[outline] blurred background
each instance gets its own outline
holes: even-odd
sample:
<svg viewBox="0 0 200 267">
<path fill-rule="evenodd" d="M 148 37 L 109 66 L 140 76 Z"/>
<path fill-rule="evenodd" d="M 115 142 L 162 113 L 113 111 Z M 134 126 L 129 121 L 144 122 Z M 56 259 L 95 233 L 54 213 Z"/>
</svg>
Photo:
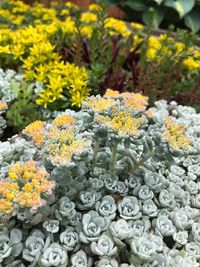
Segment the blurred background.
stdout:
<svg viewBox="0 0 200 267">
<path fill-rule="evenodd" d="M 36 1 L 44 4 L 47 6 L 50 6 L 52 2 L 63 3 L 67 2 L 71 2 L 77 5 L 83 9 L 83 10 L 87 10 L 89 5 L 92 3 L 96 3 L 95 2 L 94 0 L 73 0 L 69 1 L 65 0 L 40 0 L 40 1 Z M 115 4 L 111 4 L 111 5 L 108 10 L 108 11 L 111 17 L 112 16 L 118 18 L 123 18 L 124 16 L 124 12 Z M 35 2 L 37 2 L 34 0 L 24 0 L 25 3 L 31 4 Z"/>
<path fill-rule="evenodd" d="M 108 0 L 109 5 L 108 12 L 110 16 L 117 18 L 124 19 L 128 21 L 133 21 L 137 22 L 142 23 L 147 26 L 150 26 L 155 29 L 157 28 L 166 29 L 172 24 L 175 28 L 189 29 L 196 33 L 200 32 L 200 0 Z M 82 10 L 87 10 L 89 5 L 96 2 L 95 0 L 71 0 L 71 2 L 79 6 Z M 38 0 L 37 2 L 43 3 L 47 6 L 50 6 L 52 2 L 63 3 L 68 1 L 66 0 Z M 31 4 L 37 1 L 33 0 L 24 0 L 25 3 Z"/>
</svg>

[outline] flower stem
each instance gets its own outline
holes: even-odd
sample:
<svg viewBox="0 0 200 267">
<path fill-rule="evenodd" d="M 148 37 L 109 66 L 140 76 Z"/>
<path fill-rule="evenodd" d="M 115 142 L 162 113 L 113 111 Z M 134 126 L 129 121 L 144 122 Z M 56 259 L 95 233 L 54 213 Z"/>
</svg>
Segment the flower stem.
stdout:
<svg viewBox="0 0 200 267">
<path fill-rule="evenodd" d="M 112 151 L 112 158 L 110 168 L 110 172 L 111 170 L 112 174 L 115 166 L 116 161 L 117 151 L 118 144 L 113 144 Z"/>
<path fill-rule="evenodd" d="M 132 172 L 136 171 L 142 164 L 143 166 L 143 163 L 149 159 L 153 154 L 153 150 L 152 152 L 145 156 L 142 156 L 140 160 L 136 163 L 132 170 Z"/>
<path fill-rule="evenodd" d="M 93 162 L 92 166 L 94 167 L 96 164 L 97 158 L 97 154 L 99 149 L 100 141 L 98 140 L 96 140 L 94 145 L 93 158 Z"/>
</svg>

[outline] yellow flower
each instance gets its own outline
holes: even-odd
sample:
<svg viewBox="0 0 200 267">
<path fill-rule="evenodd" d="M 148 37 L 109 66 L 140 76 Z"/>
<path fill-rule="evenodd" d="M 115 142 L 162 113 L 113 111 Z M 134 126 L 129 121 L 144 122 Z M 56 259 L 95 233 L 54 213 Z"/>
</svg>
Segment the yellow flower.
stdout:
<svg viewBox="0 0 200 267">
<path fill-rule="evenodd" d="M 111 34 L 109 35 L 114 35 L 119 34 L 123 36 L 125 38 L 129 37 L 131 33 L 131 32 L 128 28 L 125 22 L 123 21 L 112 18 L 108 18 L 106 21 L 105 27 L 106 29 L 110 29 L 109 33 Z"/>
<path fill-rule="evenodd" d="M 9 175 L 8 173 L 10 179 L 12 180 L 16 180 L 18 176 L 17 175 L 14 171 L 9 171 Z"/>
<path fill-rule="evenodd" d="M 131 25 L 135 30 L 143 30 L 144 29 L 144 25 L 140 24 L 141 23 L 132 22 Z"/>
<path fill-rule="evenodd" d="M 83 107 L 90 108 L 97 112 L 101 112 L 117 104 L 116 100 L 111 98 L 105 98 L 98 96 L 96 97 L 92 96 L 88 98 L 83 102 Z"/>
<path fill-rule="evenodd" d="M 120 136 L 124 136 L 128 135 L 134 137 L 138 137 L 140 134 L 140 127 L 145 124 L 146 120 L 144 116 L 143 116 L 139 118 L 134 118 L 132 114 L 132 109 L 128 108 L 124 110 L 120 110 L 119 107 L 113 107 L 112 110 L 112 117 L 107 116 L 99 115 L 96 116 L 96 121 L 101 124 L 103 124 L 112 129 Z"/>
<path fill-rule="evenodd" d="M 35 143 L 39 145 L 42 145 L 44 140 L 43 139 L 43 129 L 46 123 L 42 121 L 36 121 L 32 123 L 27 126 L 23 131 L 23 133 L 27 135 L 28 136 L 30 136 Z"/>
<path fill-rule="evenodd" d="M 90 141 L 87 141 L 80 138 L 75 135 L 75 129 L 74 125 L 71 124 L 66 127 L 61 129 L 57 126 L 54 124 L 47 128 L 46 132 L 44 134 L 44 138 L 49 142 L 44 144 L 44 150 L 46 154 L 50 157 L 51 161 L 55 164 L 66 165 L 70 162 L 73 155 L 78 155 L 83 152 L 83 150 L 89 147 L 90 145 Z"/>
<path fill-rule="evenodd" d="M 76 33 L 76 29 L 75 24 L 72 18 L 71 17 L 67 17 L 66 20 L 61 23 L 60 24 L 61 28 L 63 32 L 63 33 L 70 34 L 74 34 Z"/>
<path fill-rule="evenodd" d="M 0 54 L 10 54 L 11 53 L 9 45 L 5 45 L 7 46 L 0 46 Z"/>
<path fill-rule="evenodd" d="M 66 2 L 65 5 L 67 8 L 77 8 L 78 10 L 78 6 L 70 2 Z"/>
<path fill-rule="evenodd" d="M 69 15 L 70 14 L 69 10 L 65 9 L 63 9 L 60 14 L 63 16 L 65 15 Z"/>
<path fill-rule="evenodd" d="M 95 22 L 97 19 L 97 15 L 93 13 L 89 12 L 84 12 L 81 16 L 81 21 L 84 22 L 88 23 Z"/>
<path fill-rule="evenodd" d="M 167 141 L 172 148 L 176 150 L 182 149 L 185 150 L 189 150 L 191 147 L 192 139 L 189 137 L 185 135 L 186 130 L 186 126 L 182 124 L 176 124 L 173 119 L 172 117 L 168 116 L 165 120 L 165 126 L 164 131 L 162 137 L 163 140 Z"/>
<path fill-rule="evenodd" d="M 18 14 L 16 17 L 12 18 L 12 22 L 14 25 L 18 25 L 22 24 L 23 20 L 24 20 L 24 16 L 23 15 L 21 16 Z"/>
<path fill-rule="evenodd" d="M 64 127 L 62 126 L 68 127 L 69 124 L 73 124 L 75 123 L 75 119 L 72 117 L 66 114 L 59 116 L 55 119 L 53 120 L 53 124 L 57 126 L 58 127 Z"/>
<path fill-rule="evenodd" d="M 12 201 L 14 199 L 15 195 L 13 192 L 8 192 L 10 193 L 6 194 L 6 197 L 8 201 Z"/>
<path fill-rule="evenodd" d="M 157 37 L 151 36 L 150 36 L 148 40 L 148 43 L 149 47 L 154 49 L 159 50 L 161 49 L 161 45 L 160 41 Z"/>
<path fill-rule="evenodd" d="M 200 59 L 200 50 L 196 50 L 195 52 L 194 50 L 194 58 L 196 59 Z"/>
<path fill-rule="evenodd" d="M 45 192 L 51 192 L 55 185 L 53 181 L 47 181 L 47 173 L 45 169 L 39 167 L 35 161 L 31 160 L 23 164 L 18 162 L 10 166 L 9 175 L 12 176 L 15 172 L 15 183 L 6 181 L 0 181 L 0 195 L 1 197 L 0 202 L 0 212 L 6 214 L 11 214 L 15 206 L 16 210 L 17 208 L 36 207 L 36 208 L 42 206 L 45 202 L 43 199 Z M 5 205 L 3 208 L 1 205 Z"/>
<path fill-rule="evenodd" d="M 19 43 L 16 44 L 11 47 L 11 51 L 14 56 L 15 59 L 22 59 L 22 55 L 23 55 L 25 51 L 24 52 L 24 47 Z"/>
<path fill-rule="evenodd" d="M 158 51 L 161 50 L 162 47 L 160 42 L 159 38 L 152 36 L 150 36 L 148 40 L 148 48 L 146 54 L 147 59 L 152 60 L 156 58 L 157 54 Z"/>
<path fill-rule="evenodd" d="M 146 52 L 146 55 L 147 59 L 151 60 L 155 59 L 157 54 L 157 50 L 153 48 L 148 48 Z"/>
<path fill-rule="evenodd" d="M 33 185 L 30 183 L 29 183 L 25 184 L 25 186 L 23 188 L 24 191 L 27 192 L 31 192 L 33 189 Z"/>
<path fill-rule="evenodd" d="M 90 25 L 84 25 L 86 26 L 82 26 L 81 29 L 81 34 L 89 38 L 91 38 L 91 37 L 93 33 L 93 27 Z"/>
<path fill-rule="evenodd" d="M 88 11 L 99 11 L 101 7 L 99 6 L 101 5 L 95 4 L 90 4 L 88 9 L 90 10 Z"/>
<path fill-rule="evenodd" d="M 0 199 L 0 213 L 7 214 L 11 214 L 13 211 L 13 203 L 10 201 L 6 199 Z"/>
<path fill-rule="evenodd" d="M 190 56 L 184 60 L 183 61 L 183 65 L 189 69 L 191 71 L 198 69 L 200 69 L 200 61 L 196 60 L 191 56 Z"/>
<path fill-rule="evenodd" d="M 118 98 L 122 98 L 124 106 L 137 109 L 139 111 L 143 111 L 145 110 L 147 105 L 148 105 L 148 98 L 139 93 L 128 93 L 130 92 L 120 93 L 119 92 L 109 89 L 108 88 L 104 96 L 105 97 Z"/>
<path fill-rule="evenodd" d="M 176 53 L 178 54 L 182 52 L 185 48 L 185 44 L 180 42 L 176 42 L 175 45 L 176 49 Z"/>
<path fill-rule="evenodd" d="M 136 34 L 133 35 L 133 40 L 132 47 L 130 49 L 131 52 L 139 45 L 143 42 L 143 38 Z"/>
<path fill-rule="evenodd" d="M 47 55 L 52 53 L 55 47 L 56 46 L 54 46 L 49 42 L 46 41 L 38 44 L 33 45 L 30 49 L 30 54 L 31 56 L 40 57 L 41 55 L 45 55 L 45 54 Z"/>
<path fill-rule="evenodd" d="M 104 97 L 116 97 L 116 98 L 120 97 L 120 93 L 118 91 L 110 89 L 109 87 L 106 91 L 106 94 L 105 92 Z"/>
<path fill-rule="evenodd" d="M 145 110 L 147 105 L 148 105 L 148 98 L 139 93 L 136 94 L 132 93 L 132 95 L 127 97 L 124 97 L 124 101 L 123 102 L 125 106 L 134 108 L 139 111 L 143 111 Z"/>
</svg>

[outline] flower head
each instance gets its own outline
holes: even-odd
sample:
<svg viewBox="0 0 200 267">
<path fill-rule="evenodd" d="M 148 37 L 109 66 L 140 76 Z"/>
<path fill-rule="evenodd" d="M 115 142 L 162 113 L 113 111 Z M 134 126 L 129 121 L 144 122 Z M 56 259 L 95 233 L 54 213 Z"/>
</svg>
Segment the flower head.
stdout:
<svg viewBox="0 0 200 267">
<path fill-rule="evenodd" d="M 110 128 L 120 136 L 130 135 L 130 136 L 134 137 L 138 137 L 140 134 L 140 127 L 145 124 L 146 120 L 144 116 L 138 118 L 134 118 L 132 113 L 133 113 L 131 108 L 126 108 L 128 109 L 121 110 L 117 107 L 113 107 L 112 110 L 112 117 L 99 115 L 96 116 L 96 121 L 101 124 L 103 124 Z"/>
<path fill-rule="evenodd" d="M 181 149 L 185 150 L 189 150 L 191 147 L 192 139 L 185 134 L 186 130 L 186 126 L 182 124 L 176 124 L 172 118 L 173 117 L 168 116 L 165 120 L 165 126 L 164 131 L 162 137 L 163 140 L 167 141 L 172 148 L 176 150 Z"/>
<path fill-rule="evenodd" d="M 75 123 L 75 119 L 72 117 L 66 114 L 59 116 L 55 119 L 54 118 L 53 124 L 59 127 L 68 127 L 70 124 L 74 124 Z"/>
<path fill-rule="evenodd" d="M 86 99 L 83 103 L 83 105 L 84 107 L 93 109 L 96 112 L 101 112 L 107 109 L 112 107 L 112 106 L 116 105 L 116 101 L 113 99 L 109 98 L 105 98 L 98 96 L 96 97 L 90 97 Z"/>
<path fill-rule="evenodd" d="M 44 140 L 43 137 L 43 129 L 46 123 L 42 121 L 36 121 L 34 122 L 33 122 L 26 127 L 23 131 L 23 133 L 32 138 L 32 139 L 36 144 L 41 145 L 42 145 Z"/>
<path fill-rule="evenodd" d="M 10 180 L 2 181 L 0 183 L 0 200 L 3 205 L 4 202 L 4 206 L 1 210 L 1 212 L 9 214 L 13 212 L 14 207 L 23 208 L 37 208 L 44 205 L 47 202 L 44 198 L 45 194 L 52 193 L 54 186 L 54 182 L 46 180 L 48 176 L 45 169 L 40 167 L 33 161 L 29 161 L 23 164 L 17 163 L 11 165 L 8 175 Z"/>
</svg>

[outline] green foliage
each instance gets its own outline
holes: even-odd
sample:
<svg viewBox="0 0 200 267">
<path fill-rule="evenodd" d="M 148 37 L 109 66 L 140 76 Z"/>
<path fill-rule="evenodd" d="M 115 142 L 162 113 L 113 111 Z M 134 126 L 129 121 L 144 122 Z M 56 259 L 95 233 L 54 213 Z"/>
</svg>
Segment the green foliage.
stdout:
<svg viewBox="0 0 200 267">
<path fill-rule="evenodd" d="M 162 27 L 166 27 L 172 24 L 179 27 L 187 27 L 193 31 L 198 32 L 200 28 L 200 20 L 199 13 L 200 9 L 199 2 L 194 0 L 138 0 L 134 1 L 128 0 L 123 1 L 117 0 L 113 0 L 108 2 L 111 4 L 117 4 L 126 12 L 128 19 L 133 20 L 137 19 L 138 21 L 142 22 L 147 26 L 156 28 L 160 26 Z"/>
<path fill-rule="evenodd" d="M 187 27 L 191 29 L 194 33 L 197 33 L 200 29 L 200 16 L 199 12 L 198 12 L 195 10 L 191 12 L 184 17 L 184 20 Z"/>
<path fill-rule="evenodd" d="M 20 83 L 15 81 L 14 80 L 11 84 L 11 89 L 15 92 L 17 99 L 10 105 L 9 109 L 6 114 L 8 125 L 14 128 L 18 131 L 22 130 L 25 126 L 29 124 L 33 121 L 42 118 L 41 114 L 38 110 L 37 106 L 34 102 L 33 93 L 34 95 L 34 84 L 30 84 L 24 81 Z"/>
</svg>

